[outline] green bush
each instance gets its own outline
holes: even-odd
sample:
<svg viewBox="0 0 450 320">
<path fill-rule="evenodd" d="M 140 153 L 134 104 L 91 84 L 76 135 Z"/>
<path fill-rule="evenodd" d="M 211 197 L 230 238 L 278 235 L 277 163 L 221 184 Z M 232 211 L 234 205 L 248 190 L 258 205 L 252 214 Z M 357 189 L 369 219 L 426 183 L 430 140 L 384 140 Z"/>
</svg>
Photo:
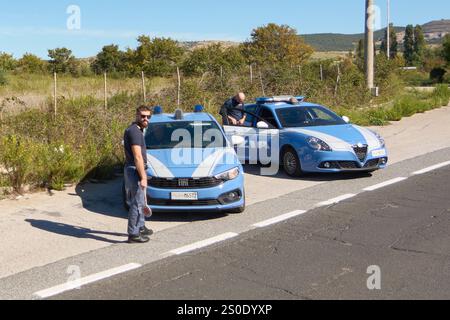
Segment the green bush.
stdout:
<svg viewBox="0 0 450 320">
<path fill-rule="evenodd" d="M 9 83 L 8 82 L 6 75 L 6 72 L 0 69 L 0 86 L 3 86 Z"/>
</svg>

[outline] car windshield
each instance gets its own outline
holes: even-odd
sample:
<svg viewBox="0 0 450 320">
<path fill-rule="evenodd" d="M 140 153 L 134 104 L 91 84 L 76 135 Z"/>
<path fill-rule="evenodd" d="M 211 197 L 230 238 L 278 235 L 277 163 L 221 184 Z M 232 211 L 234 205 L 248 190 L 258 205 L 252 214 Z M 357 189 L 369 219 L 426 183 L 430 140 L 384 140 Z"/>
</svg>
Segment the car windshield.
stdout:
<svg viewBox="0 0 450 320">
<path fill-rule="evenodd" d="M 178 122 L 156 123 L 150 124 L 145 133 L 145 138 L 147 149 L 153 150 L 158 149 L 187 148 L 200 148 L 204 149 L 209 148 L 218 148 L 226 146 L 226 140 L 221 131 L 216 123 L 212 121 L 186 122 L 176 121 Z"/>
<path fill-rule="evenodd" d="M 323 107 L 317 106 L 302 107 L 292 107 L 280 109 L 276 111 L 279 119 L 283 127 L 287 128 L 298 127 L 326 126 L 339 125 L 343 125 L 347 123 L 344 120 L 333 112 Z"/>
</svg>

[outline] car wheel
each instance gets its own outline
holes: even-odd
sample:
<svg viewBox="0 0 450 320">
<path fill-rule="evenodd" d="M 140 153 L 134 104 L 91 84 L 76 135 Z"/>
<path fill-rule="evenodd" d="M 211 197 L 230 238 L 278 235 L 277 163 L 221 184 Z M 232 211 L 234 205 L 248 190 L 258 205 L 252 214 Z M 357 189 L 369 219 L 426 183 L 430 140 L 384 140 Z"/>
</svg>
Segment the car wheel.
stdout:
<svg viewBox="0 0 450 320">
<path fill-rule="evenodd" d="M 122 193 L 123 205 L 126 211 L 129 211 L 130 210 L 130 206 L 128 204 L 127 200 L 127 196 L 126 192 L 125 183 L 123 183 L 122 188 Z"/>
<path fill-rule="evenodd" d="M 289 176 L 298 177 L 302 176 L 303 174 L 302 170 L 301 169 L 301 165 L 300 160 L 297 153 L 294 149 L 290 148 L 283 152 L 282 159 L 283 166 L 285 171 Z"/>
</svg>

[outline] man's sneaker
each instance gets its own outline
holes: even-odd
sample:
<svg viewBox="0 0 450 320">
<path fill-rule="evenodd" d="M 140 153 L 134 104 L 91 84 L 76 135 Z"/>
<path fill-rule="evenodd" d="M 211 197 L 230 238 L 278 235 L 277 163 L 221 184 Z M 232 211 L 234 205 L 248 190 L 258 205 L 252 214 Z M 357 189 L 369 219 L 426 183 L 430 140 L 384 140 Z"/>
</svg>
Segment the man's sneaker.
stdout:
<svg viewBox="0 0 450 320">
<path fill-rule="evenodd" d="M 150 241 L 150 239 L 148 237 L 141 235 L 137 236 L 129 236 L 128 241 L 128 243 L 146 243 Z"/>
<path fill-rule="evenodd" d="M 149 229 L 148 228 L 144 226 L 144 227 L 140 229 L 140 234 L 143 236 L 149 236 L 153 235 L 154 231 L 153 233 L 153 230 Z"/>
</svg>

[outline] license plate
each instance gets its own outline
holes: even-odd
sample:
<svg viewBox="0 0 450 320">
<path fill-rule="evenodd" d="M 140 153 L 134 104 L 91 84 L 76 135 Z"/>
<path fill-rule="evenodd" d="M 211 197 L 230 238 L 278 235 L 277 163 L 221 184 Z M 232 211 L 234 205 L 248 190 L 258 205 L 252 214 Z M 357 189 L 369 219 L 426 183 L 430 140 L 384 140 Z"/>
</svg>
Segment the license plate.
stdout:
<svg viewBox="0 0 450 320">
<path fill-rule="evenodd" d="M 384 150 L 376 150 L 372 152 L 372 156 L 375 157 L 381 157 L 386 156 L 386 151 Z"/>
<path fill-rule="evenodd" d="M 196 192 L 172 192 L 171 195 L 172 200 L 198 200 L 198 193 Z"/>
</svg>

